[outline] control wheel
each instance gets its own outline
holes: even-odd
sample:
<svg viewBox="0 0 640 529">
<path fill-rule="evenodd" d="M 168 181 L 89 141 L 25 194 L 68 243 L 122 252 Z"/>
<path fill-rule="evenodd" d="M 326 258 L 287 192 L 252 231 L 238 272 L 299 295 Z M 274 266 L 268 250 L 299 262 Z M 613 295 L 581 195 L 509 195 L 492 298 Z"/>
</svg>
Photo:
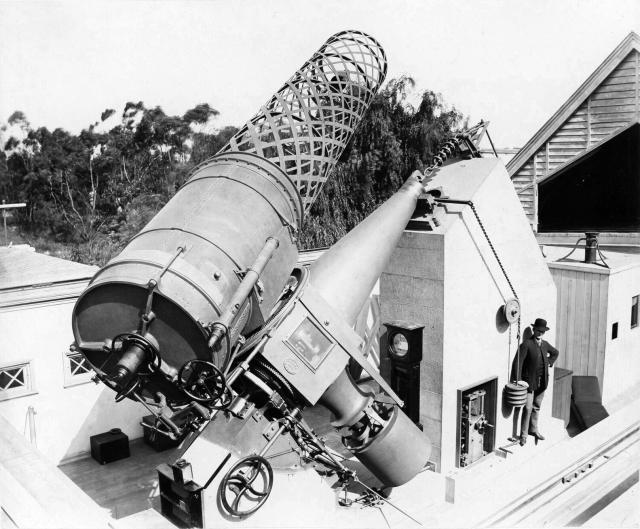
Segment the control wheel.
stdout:
<svg viewBox="0 0 640 529">
<path fill-rule="evenodd" d="M 272 468 L 268 461 L 262 456 L 254 455 L 239 460 L 227 473 L 220 484 L 218 491 L 219 502 L 227 514 L 236 517 L 246 517 L 256 512 L 267 500 L 271 492 L 273 484 L 273 473 Z"/>
<path fill-rule="evenodd" d="M 211 362 L 196 359 L 186 362 L 180 369 L 178 376 L 178 384 L 184 393 L 194 400 L 200 402 L 210 404 L 221 399 L 220 407 L 225 407 L 230 403 L 231 397 L 231 392 L 228 387 L 223 373 Z"/>
</svg>

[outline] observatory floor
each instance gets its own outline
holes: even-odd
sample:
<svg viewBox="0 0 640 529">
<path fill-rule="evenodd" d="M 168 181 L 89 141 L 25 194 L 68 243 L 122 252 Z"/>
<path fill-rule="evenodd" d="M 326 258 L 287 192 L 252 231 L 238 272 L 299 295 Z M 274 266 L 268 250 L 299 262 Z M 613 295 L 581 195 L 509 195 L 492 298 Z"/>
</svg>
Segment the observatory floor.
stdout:
<svg viewBox="0 0 640 529">
<path fill-rule="evenodd" d="M 559 420 L 546 426 L 547 441 L 537 445 L 532 442 L 523 447 L 512 446 L 506 458 L 490 455 L 475 465 L 445 474 L 423 472 L 407 484 L 394 490 L 390 499 L 396 506 L 421 522 L 424 526 L 439 527 L 469 526 L 471 517 L 476 524 L 483 520 L 489 525 L 518 525 L 538 516 L 548 516 L 540 524 L 552 522 L 560 515 L 565 516 L 576 497 L 583 498 L 572 515 L 573 519 L 584 511 L 582 523 L 593 526 L 593 505 L 621 486 L 617 482 L 637 471 L 638 423 L 638 392 L 631 396 L 611 405 L 612 416 L 604 423 L 574 437 L 570 436 Z M 176 450 L 156 452 L 139 440 L 131 442 L 131 458 L 102 466 L 89 458 L 66 464 L 59 468 L 102 507 L 109 510 L 117 529 L 173 529 L 174 525 L 160 514 L 156 468 L 161 463 L 176 459 Z M 307 521 L 306 527 L 329 527 L 378 528 L 419 526 L 390 505 L 367 509 L 357 508 L 328 510 L 318 517 L 311 515 L 314 503 L 322 504 L 318 495 L 318 501 L 278 503 L 276 512 L 285 509 L 290 515 L 291 527 L 300 527 L 303 518 Z M 629 440 L 637 439 L 617 458 L 619 466 L 611 465 L 609 471 L 587 474 L 566 494 L 559 494 L 565 487 L 557 480 L 566 473 L 573 459 L 587 461 L 594 449 L 618 432 L 627 431 L 635 423 L 636 431 Z M 601 521 L 618 517 L 625 527 L 637 521 L 637 511 L 623 508 L 637 492 L 637 486 L 619 498 L 621 508 L 602 510 Z M 338 448 L 339 440 L 328 425 L 328 416 L 312 409 L 307 421 L 334 448 Z M 544 514 L 540 509 L 527 512 L 527 505 L 541 503 L 547 506 Z M 552 502 L 545 496 L 547 489 L 557 491 L 559 497 Z M 585 500 L 584 486 L 594 490 L 594 497 Z M 251 527 L 285 527 L 281 524 L 272 525 L 261 523 Z M 300 517 L 292 515 L 301 509 Z M 330 492 L 322 487 L 317 492 Z"/>
<path fill-rule="evenodd" d="M 101 507 L 108 510 L 112 518 L 117 519 L 152 508 L 159 508 L 156 467 L 162 463 L 173 460 L 177 449 L 156 452 L 141 439 L 137 439 L 130 442 L 130 457 L 104 465 L 100 464 L 90 457 L 79 459 L 59 466 L 60 469 Z"/>
<path fill-rule="evenodd" d="M 144 443 L 143 439 L 137 439 L 130 442 L 131 457 L 103 465 L 88 456 L 59 466 L 60 469 L 101 507 L 108 510 L 112 518 L 119 519 L 139 513 L 145 519 L 154 519 L 154 514 L 148 510 L 160 510 L 156 467 L 162 463 L 175 461 L 178 448 L 159 452 Z M 305 417 L 310 425 L 321 436 L 330 447 L 346 455 L 338 435 L 329 424 L 329 412 L 320 408 L 311 408 L 305 411 Z"/>
</svg>

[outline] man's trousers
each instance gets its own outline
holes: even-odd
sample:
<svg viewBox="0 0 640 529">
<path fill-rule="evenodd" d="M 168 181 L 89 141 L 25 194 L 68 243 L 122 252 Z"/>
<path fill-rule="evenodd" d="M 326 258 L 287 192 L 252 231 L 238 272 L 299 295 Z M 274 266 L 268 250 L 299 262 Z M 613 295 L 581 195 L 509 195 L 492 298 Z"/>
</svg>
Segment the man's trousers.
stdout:
<svg viewBox="0 0 640 529">
<path fill-rule="evenodd" d="M 521 427 L 520 435 L 526 437 L 530 431 L 531 433 L 538 432 L 538 418 L 539 412 L 544 395 L 544 390 L 540 391 L 527 391 L 527 400 L 522 410 Z"/>
</svg>

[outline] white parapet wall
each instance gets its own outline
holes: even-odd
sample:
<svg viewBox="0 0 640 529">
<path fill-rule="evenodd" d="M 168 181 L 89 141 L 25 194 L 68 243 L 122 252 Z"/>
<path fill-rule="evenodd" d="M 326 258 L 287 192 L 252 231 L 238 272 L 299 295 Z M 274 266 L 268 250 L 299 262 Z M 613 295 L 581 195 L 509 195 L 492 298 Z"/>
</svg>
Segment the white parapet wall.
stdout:
<svg viewBox="0 0 640 529">
<path fill-rule="evenodd" d="M 69 355 L 69 347 L 73 340 L 71 325 L 71 314 L 75 301 L 95 271 L 95 267 L 87 266 L 20 249 L 11 248 L 0 250 L 0 368 L 4 374 L 0 380 L 4 389 L 0 393 L 0 414 L 17 430 L 22 433 L 52 462 L 56 464 L 90 452 L 90 436 L 107 431 L 112 428 L 120 428 L 132 439 L 142 436 L 141 418 L 148 413 L 142 406 L 131 401 L 120 403 L 114 401 L 115 393 L 102 384 L 97 385 L 90 381 L 94 372 L 85 372 Z M 8 377 L 16 377 L 14 382 Z"/>
</svg>

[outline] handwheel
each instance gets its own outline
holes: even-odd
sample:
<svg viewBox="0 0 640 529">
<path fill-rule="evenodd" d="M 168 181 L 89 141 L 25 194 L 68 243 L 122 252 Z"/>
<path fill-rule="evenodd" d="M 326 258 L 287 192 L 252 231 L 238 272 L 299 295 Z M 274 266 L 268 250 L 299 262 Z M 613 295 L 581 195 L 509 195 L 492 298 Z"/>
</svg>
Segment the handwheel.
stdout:
<svg viewBox="0 0 640 529">
<path fill-rule="evenodd" d="M 196 360 L 187 361 L 181 368 L 178 374 L 178 383 L 182 390 L 191 398 L 199 402 L 208 403 L 212 403 L 219 399 L 223 399 L 222 408 L 230 403 L 231 393 L 227 385 L 223 373 L 213 363 L 203 360 Z"/>
<path fill-rule="evenodd" d="M 218 497 L 221 505 L 229 515 L 237 517 L 245 517 L 254 513 L 265 503 L 269 496 L 273 485 L 273 473 L 272 468 L 268 461 L 262 456 L 252 455 L 239 460 L 227 473 L 223 479 L 218 490 Z"/>
</svg>

